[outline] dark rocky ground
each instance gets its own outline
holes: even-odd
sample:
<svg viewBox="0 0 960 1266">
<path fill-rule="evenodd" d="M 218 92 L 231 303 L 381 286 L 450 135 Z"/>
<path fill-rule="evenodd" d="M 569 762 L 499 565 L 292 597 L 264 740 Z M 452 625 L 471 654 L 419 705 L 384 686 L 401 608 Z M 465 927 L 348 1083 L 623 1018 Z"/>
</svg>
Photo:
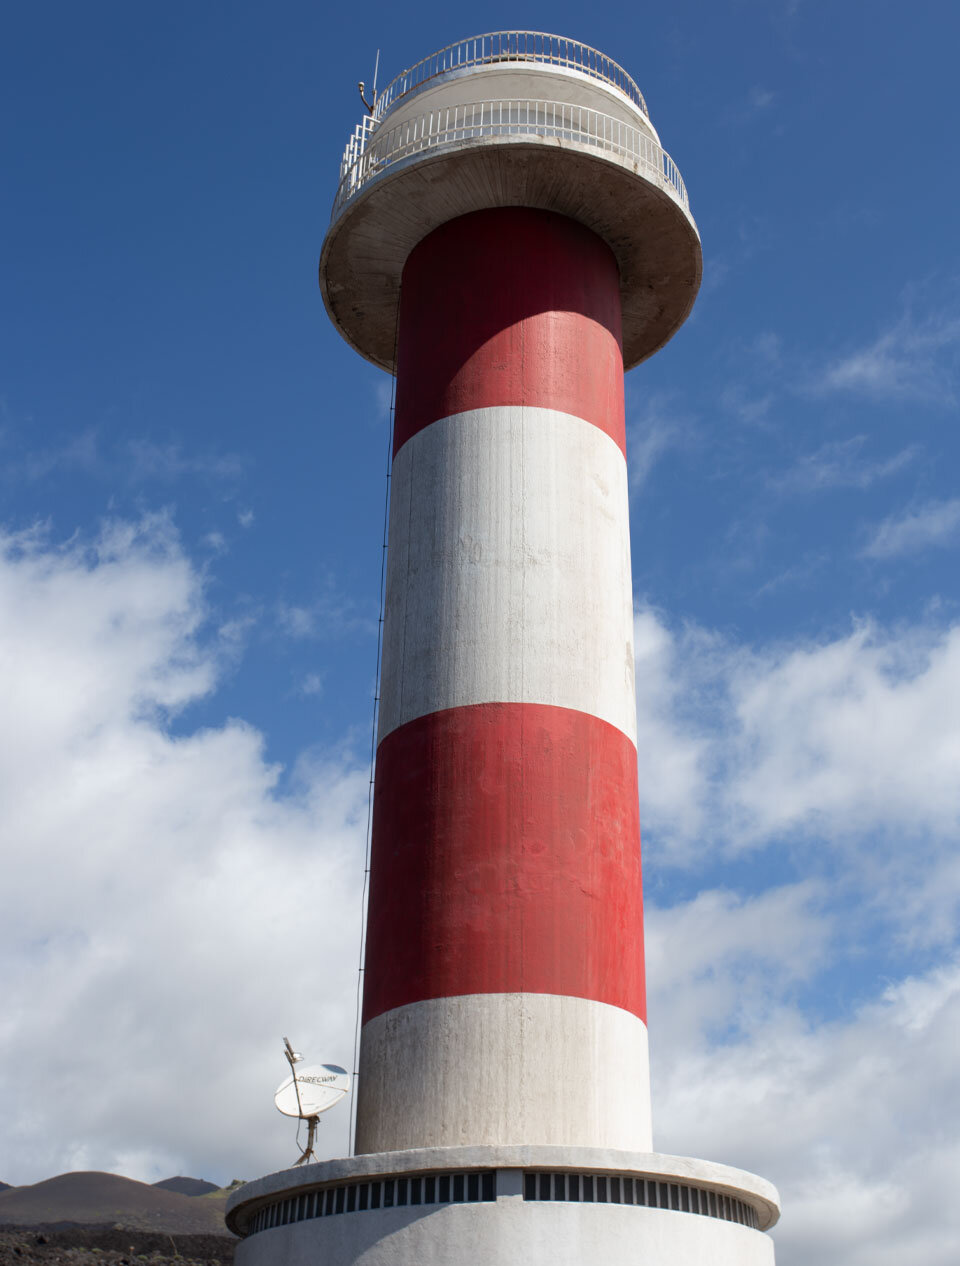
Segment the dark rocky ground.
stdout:
<svg viewBox="0 0 960 1266">
<path fill-rule="evenodd" d="M 232 1266 L 234 1249 L 237 1240 L 230 1235 L 188 1234 L 135 1231 L 108 1225 L 78 1226 L 61 1226 L 30 1227 L 20 1226 L 0 1226 L 0 1266 L 160 1266 Z"/>
</svg>

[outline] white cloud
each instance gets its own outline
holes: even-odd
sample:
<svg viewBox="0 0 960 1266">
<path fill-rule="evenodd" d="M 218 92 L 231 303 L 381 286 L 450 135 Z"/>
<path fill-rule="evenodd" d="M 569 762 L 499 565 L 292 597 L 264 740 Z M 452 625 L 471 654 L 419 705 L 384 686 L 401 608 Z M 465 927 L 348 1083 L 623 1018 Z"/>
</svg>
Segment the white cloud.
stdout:
<svg viewBox="0 0 960 1266">
<path fill-rule="evenodd" d="M 752 650 L 690 626 L 674 635 L 650 609 L 639 611 L 636 620 L 638 703 L 643 723 L 650 728 L 639 751 L 654 750 L 655 769 L 662 771 L 652 792 L 654 813 L 681 833 L 696 829 L 709 804 L 711 818 L 720 811 L 730 832 L 744 842 L 767 839 L 792 829 L 811 829 L 828 835 L 882 829 L 951 833 L 960 827 L 960 780 L 955 776 L 960 752 L 960 627 L 886 629 L 866 621 L 833 641 L 805 642 Z"/>
<path fill-rule="evenodd" d="M 802 555 L 798 562 L 775 573 L 756 590 L 755 598 L 769 597 L 786 588 L 794 586 L 809 588 L 817 574 L 830 562 L 832 557 L 828 551 L 809 551 Z"/>
<path fill-rule="evenodd" d="M 750 90 L 749 99 L 750 105 L 754 111 L 759 112 L 768 109 L 775 99 L 775 94 L 771 91 L 760 86 L 756 86 Z"/>
<path fill-rule="evenodd" d="M 960 499 L 931 501 L 915 510 L 884 520 L 875 530 L 863 553 L 868 556 L 878 558 L 896 557 L 932 546 L 940 546 L 952 544 L 960 534 Z"/>
<path fill-rule="evenodd" d="M 644 401 L 641 406 L 635 406 L 629 386 L 627 392 L 627 451 L 631 488 L 638 489 L 643 485 L 657 462 L 670 448 L 681 447 L 690 442 L 691 428 L 689 420 L 673 408 L 668 396 L 654 395 Z"/>
<path fill-rule="evenodd" d="M 277 607 L 277 624 L 281 633 L 296 640 L 333 638 L 349 633 L 371 634 L 376 631 L 377 625 L 373 618 L 360 612 L 352 598 L 342 595 L 328 578 L 319 594 L 307 605 L 282 602 Z"/>
<path fill-rule="evenodd" d="M 278 609 L 278 623 L 282 631 L 293 638 L 301 638 L 312 637 L 316 630 L 316 615 L 311 609 L 297 605 L 283 603 Z"/>
<path fill-rule="evenodd" d="M 772 393 L 766 393 L 758 396 L 750 393 L 739 384 L 730 384 L 721 391 L 720 402 L 725 410 L 740 421 L 748 425 L 757 425 L 766 421 L 774 398 Z"/>
<path fill-rule="evenodd" d="M 179 443 L 159 444 L 138 438 L 112 443 L 95 428 L 71 433 L 58 445 L 44 449 L 29 449 L 12 428 L 0 438 L 8 451 L 2 469 L 3 477 L 9 481 L 40 481 L 58 473 L 77 471 L 119 484 L 152 481 L 172 482 L 188 477 L 219 481 L 236 482 L 244 473 L 247 462 L 238 454 L 185 451 Z"/>
<path fill-rule="evenodd" d="M 322 694 L 324 687 L 325 674 L 321 672 L 310 672 L 303 678 L 299 688 L 301 693 L 306 696 L 314 696 Z"/>
<path fill-rule="evenodd" d="M 294 1159 L 293 1137 L 272 1107 L 272 1091 L 284 1072 L 279 1039 L 286 1031 L 314 1056 L 350 1064 L 367 773 L 341 761 L 300 765 L 289 792 L 276 792 L 278 771 L 264 761 L 262 736 L 240 720 L 174 737 L 168 719 L 216 687 L 221 646 L 207 635 L 202 586 L 166 519 L 153 518 L 136 525 L 111 524 L 93 544 L 49 545 L 39 534 L 0 541 L 0 655 L 7 692 L 0 732 L 0 783 L 5 862 L 0 897 L 0 939 L 5 965 L 5 1004 L 0 1022 L 1 1171 L 8 1182 L 29 1182 L 74 1166 L 114 1169 L 152 1180 L 180 1171 L 227 1179 L 262 1172 Z M 346 1145 L 346 1108 L 325 1124 L 327 1153 L 342 1153 Z"/>
<path fill-rule="evenodd" d="M 388 419 L 393 406 L 394 396 L 394 380 L 392 376 L 388 378 L 379 375 L 375 380 L 373 388 L 377 414 Z"/>
<path fill-rule="evenodd" d="M 801 842 L 811 869 L 841 865 L 844 884 L 869 891 L 865 903 L 891 921 L 899 938 L 931 944 L 950 941 L 960 895 L 960 862 L 955 847 L 960 818 L 960 626 L 887 629 L 865 622 L 833 640 L 751 649 L 693 627 L 672 633 L 657 614 L 645 609 L 636 618 L 640 799 L 646 854 L 657 865 L 699 866 Z"/>
<path fill-rule="evenodd" d="M 808 881 L 776 888 L 751 897 L 728 890 L 704 890 L 691 900 L 664 909 L 648 902 L 646 936 L 648 974 L 651 984 L 650 1017 L 654 1053 L 698 1048 L 707 1037 L 728 1042 L 734 1034 L 753 1031 L 759 1017 L 777 1009 L 785 989 L 798 982 L 810 979 L 823 962 L 832 932 L 831 918 L 820 910 L 824 896 L 818 884 Z"/>
<path fill-rule="evenodd" d="M 759 116 L 768 113 L 776 98 L 776 93 L 760 85 L 754 85 L 747 94 L 745 99 L 741 98 L 736 104 L 732 104 L 724 109 L 721 116 L 724 123 L 730 126 L 741 126 L 754 120 Z"/>
<path fill-rule="evenodd" d="M 215 530 L 205 534 L 202 539 L 202 544 L 213 553 L 218 554 L 225 552 L 228 548 L 226 538 L 222 532 Z"/>
<path fill-rule="evenodd" d="M 865 489 L 878 481 L 894 475 L 916 458 L 918 450 L 913 446 L 907 447 L 885 459 L 875 460 L 865 459 L 862 454 L 867 436 L 859 435 L 845 440 L 826 443 L 814 452 L 800 457 L 790 469 L 771 481 L 778 490 L 801 493 L 816 492 L 843 487 Z"/>
<path fill-rule="evenodd" d="M 754 338 L 749 350 L 755 361 L 768 370 L 779 368 L 782 362 L 782 339 L 778 334 L 772 331 L 763 331 Z"/>
<path fill-rule="evenodd" d="M 937 632 L 919 629 L 888 632 L 866 623 L 835 641 L 737 657 L 729 672 L 733 750 L 727 801 L 742 829 L 754 840 L 801 827 L 826 837 L 868 831 L 951 834 L 960 826 L 960 781 L 956 776 L 960 754 L 960 627 Z"/>
<path fill-rule="evenodd" d="M 960 1253 L 960 1208 L 953 1197 L 960 1152 L 952 1122 L 957 1106 L 956 1052 L 960 1041 L 960 964 L 950 960 L 917 977 L 901 979 L 847 1017 L 812 1025 L 795 1006 L 744 1005 L 742 976 L 736 981 L 736 1039 L 719 1045 L 709 1039 L 709 1012 L 698 1034 L 690 1033 L 683 980 L 655 992 L 651 1005 L 652 1023 L 662 1025 L 671 1056 L 658 1061 L 654 1046 L 654 1085 L 658 1147 L 741 1165 L 776 1182 L 783 1198 L 783 1218 L 775 1233 L 778 1266 L 809 1266 L 813 1263 L 841 1261 L 847 1266 L 897 1266 L 904 1262 L 923 1262 L 925 1266 L 952 1266 Z M 727 911 L 729 928 L 708 924 L 718 977 L 735 972 L 744 909 L 735 905 Z M 789 960 L 797 933 L 797 908 L 781 933 L 782 909 L 763 910 L 775 973 L 780 954 Z M 684 924 L 696 916 L 692 907 L 664 913 L 659 934 L 675 947 Z M 671 1012 L 682 1007 L 679 1023 Z"/>
<path fill-rule="evenodd" d="M 15 451 L 7 454 L 3 464 L 3 474 L 7 480 L 16 482 L 41 480 L 58 471 L 80 471 L 88 473 L 96 472 L 103 464 L 98 435 L 95 429 L 89 428 L 73 434 L 59 447 L 27 452 L 22 455 L 16 455 L 17 446 L 14 434 L 2 436 L 6 445 Z"/>
<path fill-rule="evenodd" d="M 685 707 L 696 703 L 697 696 L 688 696 L 684 671 L 678 660 L 676 643 L 657 614 L 649 609 L 636 612 L 634 624 L 635 672 L 638 708 L 638 777 L 643 828 L 650 831 L 658 851 L 671 842 L 676 849 L 696 837 L 702 823 L 705 801 L 709 737 L 703 730 L 701 708 L 694 706 L 694 719 L 685 716 Z"/>
<path fill-rule="evenodd" d="M 244 473 L 245 461 L 236 454 L 196 453 L 185 453 L 179 444 L 161 445 L 143 440 L 133 440 L 126 447 L 126 457 L 131 465 L 131 477 L 136 480 L 158 480 L 175 481 L 187 476 L 197 476 L 220 480 L 235 480 Z"/>
<path fill-rule="evenodd" d="M 955 359 L 960 340 L 960 319 L 944 313 L 919 321 L 909 312 L 893 326 L 868 345 L 834 361 L 818 378 L 814 385 L 821 390 L 854 392 L 881 399 L 889 397 L 948 404 L 955 399 Z"/>
</svg>

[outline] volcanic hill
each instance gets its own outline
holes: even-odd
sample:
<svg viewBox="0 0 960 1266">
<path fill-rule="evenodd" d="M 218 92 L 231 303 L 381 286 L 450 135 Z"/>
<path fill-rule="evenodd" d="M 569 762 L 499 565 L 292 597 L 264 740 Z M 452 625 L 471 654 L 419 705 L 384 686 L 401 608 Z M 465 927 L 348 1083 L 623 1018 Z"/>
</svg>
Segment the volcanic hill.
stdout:
<svg viewBox="0 0 960 1266">
<path fill-rule="evenodd" d="M 199 1198 L 139 1182 L 113 1174 L 98 1172 L 71 1172 L 28 1186 L 16 1187 L 0 1192 L 0 1225 L 30 1227 L 103 1224 L 145 1231 L 159 1231 L 164 1233 L 229 1235 L 223 1221 L 226 1196 L 204 1195 Z"/>
<path fill-rule="evenodd" d="M 205 1196 L 220 1190 L 216 1185 L 204 1180 L 183 1176 L 176 1176 L 151 1184 L 155 1188 L 177 1193 L 190 1197 Z"/>
</svg>

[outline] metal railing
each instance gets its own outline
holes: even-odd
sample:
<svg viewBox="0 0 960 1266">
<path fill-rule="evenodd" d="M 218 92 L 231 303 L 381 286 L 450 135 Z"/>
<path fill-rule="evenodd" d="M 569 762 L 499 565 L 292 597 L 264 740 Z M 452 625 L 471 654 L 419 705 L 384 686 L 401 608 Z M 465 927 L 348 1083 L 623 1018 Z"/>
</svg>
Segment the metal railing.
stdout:
<svg viewBox="0 0 960 1266">
<path fill-rule="evenodd" d="M 418 90 L 435 77 L 455 69 L 506 61 L 523 61 L 571 68 L 616 87 L 648 117 L 646 104 L 635 81 L 616 63 L 600 52 L 580 42 L 553 35 L 527 31 L 502 31 L 471 37 L 448 46 L 409 68 L 393 79 L 377 97 L 372 115 L 378 122 L 399 98 Z"/>
<path fill-rule="evenodd" d="M 375 127 L 375 120 L 369 115 L 364 117 L 356 127 L 348 140 L 340 165 L 340 180 L 342 181 L 349 170 L 366 149 L 368 140 Z"/>
<path fill-rule="evenodd" d="M 648 134 L 617 119 L 582 106 L 543 101 L 490 101 L 447 107 L 404 122 L 387 131 L 375 130 L 366 148 L 344 169 L 330 219 L 335 220 L 345 206 L 367 183 L 401 161 L 421 152 L 506 137 L 572 143 L 597 149 L 627 163 L 676 198 L 686 209 L 689 205 L 684 183 L 673 161 Z"/>
</svg>

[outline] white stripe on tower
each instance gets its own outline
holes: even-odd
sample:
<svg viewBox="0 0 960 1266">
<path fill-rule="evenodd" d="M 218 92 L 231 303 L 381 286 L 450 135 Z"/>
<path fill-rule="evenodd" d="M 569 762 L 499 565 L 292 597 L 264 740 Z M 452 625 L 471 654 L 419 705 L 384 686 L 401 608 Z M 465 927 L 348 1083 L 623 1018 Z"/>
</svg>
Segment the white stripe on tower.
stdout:
<svg viewBox="0 0 960 1266">
<path fill-rule="evenodd" d="M 399 337 L 396 430 L 358 1109 L 358 1152 L 468 1143 L 551 1143 L 647 1150 L 650 1146 L 636 765 L 630 573 L 618 276 L 613 254 L 590 230 L 554 213 L 515 208 L 480 212 L 449 222 L 418 245 L 404 268 Z"/>
<path fill-rule="evenodd" d="M 624 528 L 627 499 L 626 463 L 616 442 L 592 424 L 565 413 L 535 407 L 501 406 L 452 415 L 415 434 L 399 451 L 393 465 L 389 561 L 379 735 L 381 740 L 401 724 L 440 709 L 494 701 L 542 703 L 593 713 L 636 740 L 629 541 Z"/>
</svg>

